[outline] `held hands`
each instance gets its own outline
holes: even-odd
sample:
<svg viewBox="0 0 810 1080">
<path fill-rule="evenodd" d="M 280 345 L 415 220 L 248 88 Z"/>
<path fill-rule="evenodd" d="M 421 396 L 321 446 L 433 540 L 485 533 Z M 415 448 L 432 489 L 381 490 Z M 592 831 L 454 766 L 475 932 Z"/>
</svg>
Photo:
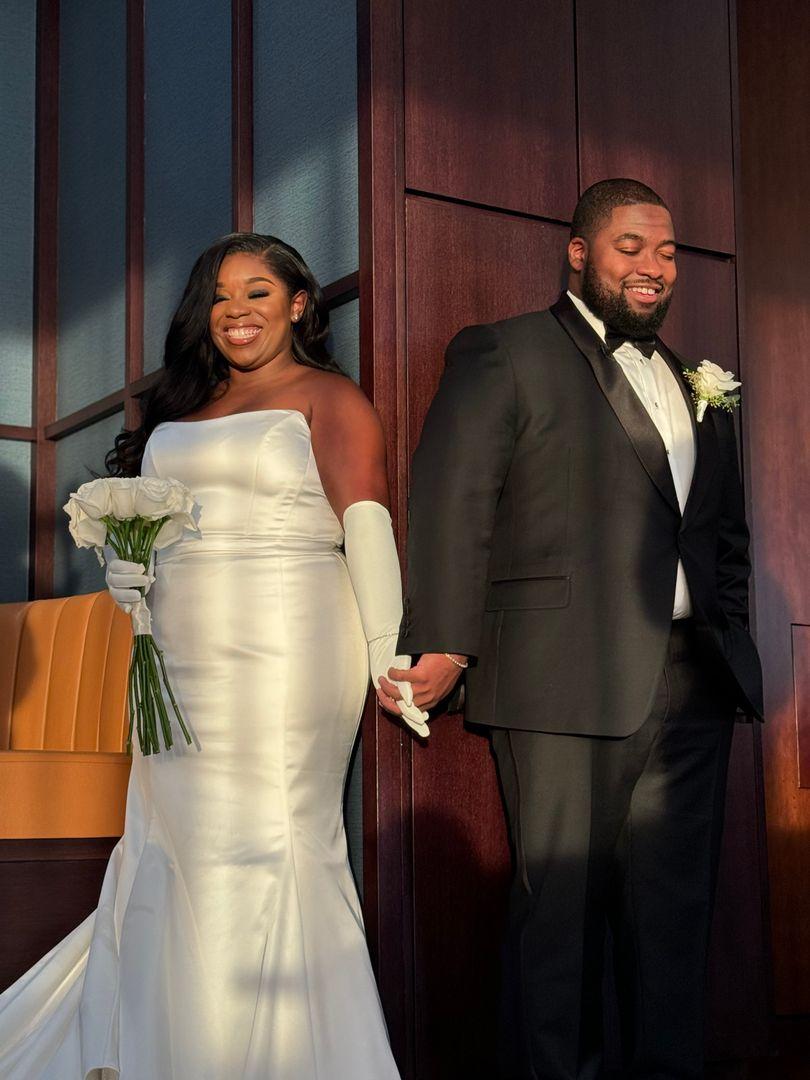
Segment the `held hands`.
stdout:
<svg viewBox="0 0 810 1080">
<path fill-rule="evenodd" d="M 430 733 L 427 724 L 428 715 L 414 704 L 411 686 L 408 682 L 388 683 L 394 692 L 395 698 L 379 689 L 384 675 L 393 665 L 397 665 L 404 671 L 410 667 L 410 656 L 395 655 L 396 634 L 375 639 L 368 643 L 371 677 L 379 702 L 387 711 L 400 716 L 415 733 L 426 738 Z"/>
<path fill-rule="evenodd" d="M 412 730 L 422 737 L 428 737 L 427 714 L 414 705 L 411 687 L 406 682 L 399 686 L 388 684 L 396 698 L 379 691 L 380 679 L 394 666 L 403 670 L 410 668 L 410 657 L 396 655 L 396 647 L 403 609 L 399 563 L 388 509 L 373 500 L 361 500 L 348 506 L 343 514 L 344 542 L 347 566 L 355 595 L 367 644 L 371 677 L 380 702 L 386 710 L 401 717 Z"/>
<path fill-rule="evenodd" d="M 407 686 L 411 691 L 414 705 L 423 709 L 429 709 L 449 695 L 462 673 L 464 658 L 460 656 L 456 657 L 461 665 L 455 664 L 444 654 L 427 653 L 422 655 L 416 666 L 410 669 L 393 666 L 388 672 L 388 678 L 380 678 L 380 688 L 387 697 L 397 703 L 404 698 L 399 686 Z M 390 707 L 380 698 L 385 708 Z"/>
</svg>

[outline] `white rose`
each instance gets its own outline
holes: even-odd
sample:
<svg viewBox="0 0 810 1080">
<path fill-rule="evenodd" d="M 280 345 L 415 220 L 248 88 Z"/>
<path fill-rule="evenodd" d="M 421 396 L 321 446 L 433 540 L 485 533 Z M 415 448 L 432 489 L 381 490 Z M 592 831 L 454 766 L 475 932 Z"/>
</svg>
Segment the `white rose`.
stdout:
<svg viewBox="0 0 810 1080">
<path fill-rule="evenodd" d="M 69 516 L 69 531 L 76 545 L 81 548 L 99 548 L 104 545 L 107 535 L 106 525 L 100 520 L 87 514 L 74 495 L 63 508 Z"/>
<path fill-rule="evenodd" d="M 109 478 L 99 478 L 81 485 L 76 493 L 71 493 L 69 504 L 75 502 L 89 518 L 97 520 L 109 514 L 111 506 L 111 498 Z"/>
<path fill-rule="evenodd" d="M 141 477 L 135 498 L 135 515 L 151 520 L 180 513 L 190 513 L 194 501 L 187 488 L 176 480 L 153 477 Z"/>
<path fill-rule="evenodd" d="M 139 483 L 139 477 L 118 477 L 109 479 L 110 501 L 110 515 L 117 520 L 127 520 L 136 517 L 135 504 L 136 493 Z"/>
<path fill-rule="evenodd" d="M 696 373 L 696 389 L 699 395 L 710 397 L 727 394 L 741 386 L 740 382 L 735 379 L 732 372 L 723 370 L 719 365 L 704 359 L 699 366 Z"/>
</svg>

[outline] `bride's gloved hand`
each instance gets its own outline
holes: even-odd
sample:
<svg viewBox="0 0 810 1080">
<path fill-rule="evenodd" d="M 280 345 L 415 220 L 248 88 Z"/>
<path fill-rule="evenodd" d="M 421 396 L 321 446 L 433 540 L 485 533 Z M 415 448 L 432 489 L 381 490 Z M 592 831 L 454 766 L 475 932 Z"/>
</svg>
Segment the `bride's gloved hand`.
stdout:
<svg viewBox="0 0 810 1080">
<path fill-rule="evenodd" d="M 369 642 L 369 655 L 371 678 L 381 705 L 388 711 L 396 709 L 409 726 L 418 734 L 423 737 L 429 736 L 429 729 L 426 722 L 429 715 L 413 703 L 413 687 L 409 682 L 400 681 L 392 683 L 403 697 L 400 701 L 393 701 L 385 693 L 380 685 L 380 677 L 386 677 L 389 669 L 386 665 L 391 658 L 392 665 L 400 670 L 411 669 L 411 657 L 407 655 L 399 655 L 395 653 L 397 635 L 389 635 Z"/>
<path fill-rule="evenodd" d="M 380 689 L 380 676 L 386 676 L 390 667 L 410 669 L 411 657 L 396 654 L 396 646 L 402 614 L 402 593 L 399 563 L 388 511 L 379 502 L 361 501 L 348 506 L 343 519 L 346 559 L 368 646 L 371 678 L 381 704 L 390 712 L 399 713 L 411 729 L 424 738 L 429 736 L 428 715 L 414 704 L 411 684 L 404 682 L 395 683 L 402 696 L 400 703 L 389 699 Z"/>
<path fill-rule="evenodd" d="M 144 598 L 154 581 L 154 552 L 152 556 L 148 572 L 142 564 L 116 558 L 110 549 L 105 549 L 105 554 L 114 556 L 107 559 L 105 578 L 108 590 L 115 603 L 124 613 L 132 616 L 134 631 L 148 633 L 149 613 Z M 139 588 L 145 590 L 142 595 Z"/>
</svg>

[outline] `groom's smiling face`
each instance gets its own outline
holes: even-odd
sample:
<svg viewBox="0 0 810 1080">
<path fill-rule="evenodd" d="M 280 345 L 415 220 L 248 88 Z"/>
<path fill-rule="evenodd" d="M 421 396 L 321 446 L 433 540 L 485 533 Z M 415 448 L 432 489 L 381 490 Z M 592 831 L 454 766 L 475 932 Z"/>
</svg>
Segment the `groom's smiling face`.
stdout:
<svg viewBox="0 0 810 1080">
<path fill-rule="evenodd" d="M 569 244 L 569 261 L 571 269 L 569 289 L 584 300 L 590 309 L 612 328 L 632 336 L 655 334 L 663 322 L 671 301 L 677 273 L 675 260 L 676 246 L 670 213 L 663 206 L 641 203 L 614 208 L 610 216 L 590 238 L 574 237 Z"/>
</svg>

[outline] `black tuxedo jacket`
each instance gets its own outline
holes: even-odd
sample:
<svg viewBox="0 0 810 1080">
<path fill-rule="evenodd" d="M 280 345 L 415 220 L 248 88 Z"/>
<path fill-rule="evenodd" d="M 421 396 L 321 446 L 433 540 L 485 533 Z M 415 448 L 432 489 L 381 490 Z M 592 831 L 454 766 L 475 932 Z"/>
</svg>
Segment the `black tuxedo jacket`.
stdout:
<svg viewBox="0 0 810 1080">
<path fill-rule="evenodd" d="M 662 670 L 670 631 L 678 559 L 683 562 L 700 637 L 719 680 L 747 714 L 762 716 L 761 670 L 747 626 L 748 543 L 732 416 L 711 407 L 700 424 L 678 358 L 660 342 L 657 348 L 677 375 L 692 415 L 697 451 L 693 481 L 683 516 L 680 511 L 662 439 L 622 371 L 565 294 L 550 310 L 462 330 L 448 346 L 445 372 L 427 416 L 414 460 L 409 514 L 408 587 L 398 652 L 458 652 L 474 658 L 466 677 L 466 719 L 475 724 L 540 731 L 623 736 L 635 731 L 647 717 Z"/>
</svg>

